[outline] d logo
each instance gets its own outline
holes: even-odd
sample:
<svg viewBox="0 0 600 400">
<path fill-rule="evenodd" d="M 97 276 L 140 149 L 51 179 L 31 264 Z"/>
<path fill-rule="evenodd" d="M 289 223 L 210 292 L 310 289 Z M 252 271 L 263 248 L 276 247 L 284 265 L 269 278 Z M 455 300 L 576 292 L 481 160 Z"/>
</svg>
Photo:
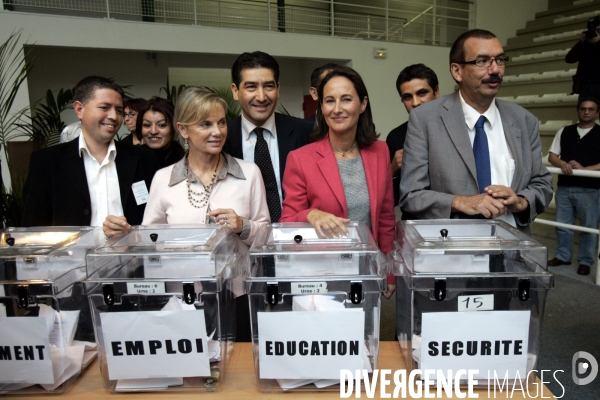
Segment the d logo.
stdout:
<svg viewBox="0 0 600 400">
<path fill-rule="evenodd" d="M 575 384 L 580 385 L 586 385 L 592 382 L 596 377 L 598 373 L 598 364 L 596 359 L 589 353 L 583 351 L 579 351 L 573 355 L 572 362 L 572 377 Z M 586 371 L 590 371 L 588 376 L 584 378 L 579 378 L 578 375 L 582 375 L 588 372 Z M 578 363 L 576 362 L 581 358 L 585 359 L 587 361 Z"/>
</svg>

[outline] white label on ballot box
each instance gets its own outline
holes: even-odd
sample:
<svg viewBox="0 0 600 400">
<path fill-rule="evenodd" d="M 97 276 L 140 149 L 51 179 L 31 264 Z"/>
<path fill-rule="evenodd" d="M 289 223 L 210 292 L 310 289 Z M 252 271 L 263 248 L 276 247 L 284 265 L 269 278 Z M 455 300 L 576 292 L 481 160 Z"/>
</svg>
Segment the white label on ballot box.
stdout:
<svg viewBox="0 0 600 400">
<path fill-rule="evenodd" d="M 350 309 L 341 311 L 297 312 L 258 312 L 260 379 L 339 379 L 341 369 L 347 369 L 353 371 L 363 368 L 365 314 L 362 309 Z"/>
<path fill-rule="evenodd" d="M 184 311 L 109 312 L 100 314 L 107 363 L 110 380 L 125 379 L 164 378 L 210 376 L 210 372 L 204 311 Z"/>
<path fill-rule="evenodd" d="M 130 294 L 165 294 L 165 282 L 148 282 L 140 281 L 138 282 L 127 282 L 127 293 Z"/>
<path fill-rule="evenodd" d="M 11 383 L 54 384 L 54 378 L 47 324 L 44 317 L 0 317 L 0 383 Z"/>
<path fill-rule="evenodd" d="M 465 311 L 490 311 L 494 309 L 494 294 L 488 294 L 486 295 L 480 295 L 458 296 L 458 311 L 462 312 Z"/>
<path fill-rule="evenodd" d="M 328 293 L 327 286 L 327 282 L 291 282 L 291 294 L 323 294 Z"/>
<path fill-rule="evenodd" d="M 473 375 L 475 379 L 488 379 L 488 372 L 492 378 L 495 370 L 497 376 L 504 377 L 507 372 L 510 379 L 515 379 L 517 372 L 522 379 L 526 376 L 527 358 L 530 317 L 530 310 L 525 311 L 492 311 L 472 312 L 434 312 L 422 314 L 421 370 L 431 369 L 442 370 L 478 369 L 480 374 Z"/>
</svg>

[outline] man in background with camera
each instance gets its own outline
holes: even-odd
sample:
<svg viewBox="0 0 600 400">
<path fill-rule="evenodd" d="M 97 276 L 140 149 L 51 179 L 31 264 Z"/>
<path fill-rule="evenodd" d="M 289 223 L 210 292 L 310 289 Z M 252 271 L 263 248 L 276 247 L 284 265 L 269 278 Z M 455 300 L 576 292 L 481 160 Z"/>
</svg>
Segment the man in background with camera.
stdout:
<svg viewBox="0 0 600 400">
<path fill-rule="evenodd" d="M 575 63 L 579 62 L 576 75 L 574 78 L 573 92 L 579 94 L 579 103 L 583 98 L 592 97 L 600 98 L 600 16 L 588 19 L 587 30 L 581 33 L 580 39 L 566 55 L 565 60 L 568 63 Z"/>
</svg>

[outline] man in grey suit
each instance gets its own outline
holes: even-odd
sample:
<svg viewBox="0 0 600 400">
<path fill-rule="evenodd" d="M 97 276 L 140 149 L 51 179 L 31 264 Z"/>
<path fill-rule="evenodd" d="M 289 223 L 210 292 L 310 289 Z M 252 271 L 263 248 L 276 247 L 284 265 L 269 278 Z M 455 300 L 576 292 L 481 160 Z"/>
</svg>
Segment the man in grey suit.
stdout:
<svg viewBox="0 0 600 400">
<path fill-rule="evenodd" d="M 405 145 L 400 192 L 400 207 L 421 219 L 448 218 L 500 218 L 528 233 L 528 226 L 538 214 L 544 212 L 552 197 L 551 175 L 543 165 L 537 118 L 520 106 L 495 99 L 501 83 L 507 58 L 499 41 L 492 32 L 481 30 L 471 30 L 461 35 L 453 44 L 450 55 L 450 71 L 459 88 L 456 93 L 422 105 L 410 113 L 408 132 Z"/>
</svg>

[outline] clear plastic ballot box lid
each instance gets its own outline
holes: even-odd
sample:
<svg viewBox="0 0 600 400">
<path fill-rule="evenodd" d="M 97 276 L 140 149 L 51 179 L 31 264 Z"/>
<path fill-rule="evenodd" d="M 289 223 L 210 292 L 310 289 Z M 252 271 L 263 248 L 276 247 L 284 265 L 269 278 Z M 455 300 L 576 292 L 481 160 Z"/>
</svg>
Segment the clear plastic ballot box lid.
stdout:
<svg viewBox="0 0 600 400">
<path fill-rule="evenodd" d="M 416 274 L 464 274 L 468 273 L 481 274 L 497 273 L 508 274 L 538 274 L 547 275 L 547 248 L 532 238 L 502 221 L 492 220 L 453 220 L 399 221 L 396 226 L 395 248 L 400 252 L 404 262 L 395 266 L 404 266 L 408 272 Z M 514 262 L 505 262 L 505 268 L 495 270 L 490 266 L 489 257 L 501 255 L 505 261 L 510 260 Z M 395 271 L 396 275 L 401 275 L 403 271 Z"/>
<path fill-rule="evenodd" d="M 135 278 L 171 278 L 216 277 L 225 272 L 229 274 L 238 271 L 232 267 L 237 265 L 240 252 L 236 235 L 229 229 L 214 225 L 198 224 L 194 225 L 159 225 L 133 226 L 126 233 L 111 239 L 88 255 L 88 274 L 96 279 L 101 278 L 131 278 L 130 272 L 132 265 L 122 268 L 122 260 L 131 260 L 131 264 L 142 268 L 136 272 Z M 119 267 L 117 270 L 103 268 L 106 263 L 111 263 Z M 96 272 L 102 267 L 102 272 Z"/>
<path fill-rule="evenodd" d="M 262 391 L 292 390 L 297 391 L 326 390 L 339 391 L 340 369 L 358 369 L 371 371 L 377 364 L 379 338 L 380 296 L 385 287 L 388 268 L 387 258 L 381 254 L 369 229 L 364 223 L 352 222 L 346 224 L 348 235 L 340 238 L 321 238 L 309 223 L 275 223 L 261 228 L 250 250 L 250 272 L 245 284 L 249 299 L 252 336 L 257 384 Z"/>
<path fill-rule="evenodd" d="M 39 393 L 62 393 L 91 361 L 96 353 L 92 321 L 81 281 L 86 278 L 85 259 L 86 252 L 104 242 L 104 235 L 101 229 L 89 227 L 33 227 L 29 228 L 7 228 L 0 231 L 0 392 L 13 392 L 18 394 Z"/>
<path fill-rule="evenodd" d="M 334 277 L 354 277 L 358 275 L 366 277 L 385 277 L 387 270 L 387 264 L 381 254 L 370 230 L 365 223 L 351 222 L 346 225 L 349 234 L 340 238 L 323 238 L 319 236 L 314 228 L 308 223 L 277 223 L 261 227 L 250 250 L 250 255 L 252 259 L 250 275 L 250 279 L 263 278 L 297 278 L 329 276 Z M 266 263 L 257 262 L 264 257 L 270 262 Z"/>
<path fill-rule="evenodd" d="M 135 226 L 87 255 L 88 278 L 85 285 L 94 319 L 101 371 L 105 387 L 116 392 L 139 391 L 215 391 L 220 385 L 234 338 L 233 304 L 234 278 L 245 271 L 246 258 L 242 254 L 246 247 L 231 229 L 215 225 L 161 225 Z M 240 293 L 244 282 L 238 281 Z"/>
<path fill-rule="evenodd" d="M 397 319 L 397 335 L 409 371 L 416 369 L 455 370 L 465 369 L 480 370 L 475 376 L 481 386 L 495 383 L 494 376 L 508 377 L 507 383 L 517 385 L 532 385 L 536 375 L 529 373 L 537 368 L 541 328 L 547 291 L 553 286 L 553 277 L 547 270 L 547 251 L 545 247 L 527 235 L 502 221 L 492 220 L 453 220 L 399 221 L 396 226 L 395 250 L 390 252 L 394 273 L 397 277 L 396 307 Z"/>
</svg>

